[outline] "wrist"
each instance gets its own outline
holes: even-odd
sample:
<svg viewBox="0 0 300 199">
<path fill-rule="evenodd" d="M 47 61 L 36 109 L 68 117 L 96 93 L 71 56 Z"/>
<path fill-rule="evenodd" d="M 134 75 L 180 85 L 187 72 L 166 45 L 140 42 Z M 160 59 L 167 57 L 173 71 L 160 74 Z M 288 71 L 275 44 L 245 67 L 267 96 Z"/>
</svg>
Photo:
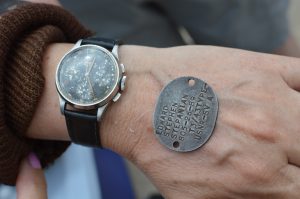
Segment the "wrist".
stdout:
<svg viewBox="0 0 300 199">
<path fill-rule="evenodd" d="M 144 138 L 142 138 L 145 134 L 152 133 L 152 116 L 154 109 L 156 97 L 157 97 L 161 86 L 157 81 L 152 70 L 149 66 L 155 52 L 152 48 L 148 48 L 136 46 L 132 46 L 123 45 L 119 49 L 120 62 L 124 64 L 126 68 L 126 76 L 128 77 L 126 83 L 126 88 L 118 102 L 110 105 L 101 122 L 100 134 L 103 146 L 112 150 L 130 159 L 135 159 L 137 155 L 137 149 L 140 145 L 139 142 Z"/>
<path fill-rule="evenodd" d="M 100 133 L 102 145 L 130 159 L 135 157 L 136 149 L 139 145 L 138 143 L 145 134 L 152 134 L 152 116 L 157 96 L 162 86 L 157 81 L 151 68 L 151 60 L 156 56 L 154 48 L 149 48 L 123 45 L 119 49 L 120 62 L 124 64 L 126 68 L 127 81 L 125 90 L 118 102 L 112 104 L 108 108 L 104 115 L 100 125 Z M 57 140 L 70 140 L 67 130 L 64 116 L 60 114 L 59 105 L 59 100 L 54 81 L 55 77 L 56 67 L 60 60 L 73 46 L 73 44 L 52 44 L 45 51 L 42 68 L 45 79 L 45 87 L 33 119 L 27 132 L 27 136 L 40 139 Z M 49 125 L 50 120 L 55 125 Z"/>
<path fill-rule="evenodd" d="M 47 47 L 43 57 L 42 70 L 45 81 L 43 93 L 40 99 L 30 126 L 27 132 L 27 136 L 33 138 L 39 139 L 54 140 L 70 140 L 67 130 L 64 117 L 61 115 L 59 107 L 59 100 L 57 91 L 55 87 L 55 75 L 57 66 L 60 60 L 73 46 L 73 44 L 52 44 Z"/>
</svg>

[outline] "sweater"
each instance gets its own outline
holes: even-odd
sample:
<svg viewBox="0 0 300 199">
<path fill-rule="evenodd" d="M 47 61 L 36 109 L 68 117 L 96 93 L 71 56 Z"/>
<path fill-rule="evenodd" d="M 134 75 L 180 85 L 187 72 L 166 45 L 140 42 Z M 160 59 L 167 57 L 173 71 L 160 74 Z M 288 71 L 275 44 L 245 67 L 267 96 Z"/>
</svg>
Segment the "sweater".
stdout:
<svg viewBox="0 0 300 199">
<path fill-rule="evenodd" d="M 47 167 L 50 164 L 64 152 L 70 143 L 63 141 L 56 141 L 38 140 L 26 138 L 25 134 L 29 126 L 43 91 L 44 81 L 41 69 L 43 54 L 48 44 L 56 42 L 75 42 L 80 39 L 90 36 L 91 32 L 85 29 L 72 15 L 62 8 L 56 6 L 44 4 L 33 4 L 29 3 L 20 6 L 0 17 L 0 183 L 11 185 L 15 185 L 20 163 L 30 152 L 36 153 L 40 160 L 43 167 Z"/>
</svg>

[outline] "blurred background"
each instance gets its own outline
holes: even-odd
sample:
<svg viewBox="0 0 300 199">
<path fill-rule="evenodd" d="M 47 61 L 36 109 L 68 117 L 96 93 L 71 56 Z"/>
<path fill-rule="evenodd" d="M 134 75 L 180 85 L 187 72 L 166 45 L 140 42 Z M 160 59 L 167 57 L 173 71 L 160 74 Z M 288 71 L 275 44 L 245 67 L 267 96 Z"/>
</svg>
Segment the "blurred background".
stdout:
<svg viewBox="0 0 300 199">
<path fill-rule="evenodd" d="M 288 15 L 290 22 L 291 31 L 295 36 L 298 43 L 300 43 L 300 24 L 299 19 L 300 21 L 300 15 L 299 11 L 300 7 L 300 1 L 298 0 L 291 0 L 290 3 Z"/>
<path fill-rule="evenodd" d="M 75 15 L 82 23 L 95 32 L 97 36 L 122 39 L 127 44 L 134 44 L 161 47 L 166 47 L 190 44 L 200 44 L 226 46 L 268 53 L 273 53 L 291 56 L 300 57 L 300 52 L 298 46 L 300 42 L 300 0 L 197 0 L 154 0 L 150 1 L 142 0 L 75 0 L 71 1 L 61 0 L 62 5 Z M 82 199 L 159 199 L 160 197 L 156 189 L 140 170 L 128 161 L 109 151 L 103 150 L 95 150 L 73 145 L 47 172 L 49 199 Z M 14 188 L 0 186 L 0 199 L 11 199 L 15 198 Z"/>
</svg>

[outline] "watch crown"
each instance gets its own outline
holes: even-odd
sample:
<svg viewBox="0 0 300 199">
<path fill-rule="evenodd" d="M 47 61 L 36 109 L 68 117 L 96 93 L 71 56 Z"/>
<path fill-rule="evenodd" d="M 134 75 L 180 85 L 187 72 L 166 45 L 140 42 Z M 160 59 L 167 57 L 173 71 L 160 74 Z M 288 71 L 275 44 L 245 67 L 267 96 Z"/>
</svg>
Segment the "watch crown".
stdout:
<svg viewBox="0 0 300 199">
<path fill-rule="evenodd" d="M 113 103 L 114 102 L 118 101 L 121 96 L 121 93 L 117 93 L 113 99 Z"/>
<path fill-rule="evenodd" d="M 122 91 L 124 91 L 126 83 L 126 80 L 127 76 L 123 76 L 121 80 L 121 86 L 120 84 L 121 90 Z"/>
<path fill-rule="evenodd" d="M 120 64 L 121 70 L 123 75 L 125 72 L 125 68 L 124 64 Z"/>
</svg>

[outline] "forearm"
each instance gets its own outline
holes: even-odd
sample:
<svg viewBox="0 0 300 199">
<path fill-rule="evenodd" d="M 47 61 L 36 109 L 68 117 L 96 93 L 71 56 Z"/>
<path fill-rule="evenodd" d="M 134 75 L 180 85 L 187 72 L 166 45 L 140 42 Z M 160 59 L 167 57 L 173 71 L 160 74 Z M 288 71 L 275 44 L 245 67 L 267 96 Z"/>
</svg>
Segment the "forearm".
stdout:
<svg viewBox="0 0 300 199">
<path fill-rule="evenodd" d="M 284 198 L 297 198 L 299 194 L 300 181 L 299 136 L 299 96 L 300 80 L 299 59 L 295 59 L 232 49 L 202 46 L 179 47 L 164 49 L 158 49 L 123 45 L 120 49 L 120 61 L 125 64 L 128 78 L 126 89 L 118 102 L 109 107 L 102 120 L 100 131 L 103 146 L 112 150 L 130 159 L 142 169 L 159 189 L 166 198 Z M 220 109 L 215 130 L 211 138 L 202 148 L 189 153 L 179 153 L 166 149 L 156 140 L 152 126 L 152 119 L 156 101 L 163 86 L 172 80 L 181 76 L 193 76 L 201 78 L 214 88 L 219 99 Z M 44 139 L 69 140 L 64 118 L 61 114 L 59 108 L 59 101 L 55 86 L 55 75 L 56 67 L 60 59 L 73 45 L 69 44 L 56 44 L 50 46 L 45 53 L 42 69 L 45 80 L 45 88 L 30 127 L 27 133 L 28 137 Z"/>
<path fill-rule="evenodd" d="M 135 156 L 134 148 L 137 148 L 140 139 L 144 144 L 161 147 L 156 141 L 153 133 L 152 118 L 154 111 L 154 107 L 160 91 L 164 85 L 173 79 L 180 76 L 194 76 L 202 78 L 214 87 L 219 92 L 224 92 L 231 88 L 227 84 L 236 84 L 234 78 L 243 77 L 242 71 L 244 67 L 251 68 L 255 71 L 261 66 L 270 65 L 275 68 L 282 65 L 297 66 L 299 60 L 282 57 L 224 48 L 206 47 L 201 46 L 172 48 L 168 49 L 162 49 L 122 45 L 119 50 L 120 62 L 125 64 L 127 76 L 126 88 L 118 102 L 109 107 L 105 114 L 101 123 L 100 133 L 103 146 L 111 149 L 127 157 Z M 30 127 L 27 133 L 28 137 L 43 139 L 58 140 L 70 140 L 66 127 L 65 118 L 60 112 L 58 94 L 55 87 L 55 75 L 57 64 L 65 53 L 73 47 L 73 44 L 54 44 L 49 46 L 44 56 L 42 69 L 45 80 L 45 88 Z M 226 67 L 239 68 L 237 69 L 222 69 L 225 62 Z M 222 71 L 221 76 L 218 76 L 218 71 Z M 229 75 L 232 78 L 224 78 Z M 211 71 L 216 68 L 215 72 Z"/>
<path fill-rule="evenodd" d="M 290 198 L 298 198 L 300 185 L 299 133 L 298 119 L 299 115 L 299 93 L 294 90 L 300 88 L 299 71 L 300 60 L 296 59 L 225 48 L 202 46 L 194 46 L 159 49 L 125 45 L 120 48 L 120 61 L 125 65 L 128 79 L 125 91 L 119 101 L 110 106 L 101 123 L 100 133 L 103 146 L 112 150 L 130 159 L 143 170 L 166 198 L 282 198 L 286 196 Z M 179 153 L 166 149 L 156 140 L 152 125 L 152 119 L 156 101 L 163 86 L 172 80 L 181 76 L 193 76 L 201 78 L 214 88 L 218 96 L 220 108 L 215 130 L 209 141 L 201 148 L 189 153 Z M 55 86 L 55 74 L 56 66 L 60 59 L 72 46 L 71 44 L 56 44 L 49 47 L 44 57 L 43 72 L 45 79 L 45 89 L 28 132 L 29 137 L 48 139 L 69 140 L 64 118 L 59 112 L 59 101 Z"/>
<path fill-rule="evenodd" d="M 158 95 L 159 90 L 161 86 L 157 84 L 147 64 L 137 66 L 132 63 L 146 63 L 148 58 L 151 59 L 151 55 L 147 56 L 143 55 L 143 47 L 128 46 L 124 45 L 119 48 L 120 61 L 125 65 L 128 78 L 126 84 L 126 88 L 123 95 L 117 103 L 113 103 L 108 109 L 101 122 L 100 134 L 103 146 L 111 149 L 125 156 L 132 156 L 133 150 L 140 137 L 145 132 L 150 130 L 152 134 L 151 118 L 154 108 L 155 99 Z M 60 114 L 59 104 L 59 100 L 55 85 L 55 75 L 57 64 L 65 53 L 73 47 L 73 44 L 54 44 L 49 46 L 44 56 L 42 69 L 45 80 L 45 88 L 31 124 L 26 135 L 33 138 L 57 140 L 70 140 L 67 130 L 64 116 Z M 138 104 L 143 105 L 144 113 L 141 113 Z M 148 48 L 147 53 L 152 52 Z"/>
</svg>

